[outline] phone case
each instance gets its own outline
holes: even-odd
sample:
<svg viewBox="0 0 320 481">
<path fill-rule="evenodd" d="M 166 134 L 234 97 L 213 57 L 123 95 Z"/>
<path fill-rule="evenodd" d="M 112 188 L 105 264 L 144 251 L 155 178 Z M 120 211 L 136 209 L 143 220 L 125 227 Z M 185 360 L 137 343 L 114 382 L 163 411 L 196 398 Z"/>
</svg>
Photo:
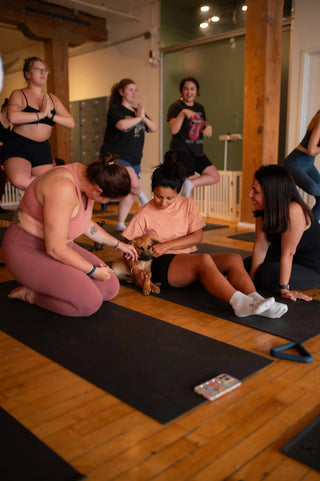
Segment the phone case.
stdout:
<svg viewBox="0 0 320 481">
<path fill-rule="evenodd" d="M 236 388 L 241 385 L 241 381 L 228 374 L 223 373 L 195 387 L 194 390 L 197 394 L 199 394 L 203 396 L 207 399 L 211 401 L 219 397 Z"/>
</svg>

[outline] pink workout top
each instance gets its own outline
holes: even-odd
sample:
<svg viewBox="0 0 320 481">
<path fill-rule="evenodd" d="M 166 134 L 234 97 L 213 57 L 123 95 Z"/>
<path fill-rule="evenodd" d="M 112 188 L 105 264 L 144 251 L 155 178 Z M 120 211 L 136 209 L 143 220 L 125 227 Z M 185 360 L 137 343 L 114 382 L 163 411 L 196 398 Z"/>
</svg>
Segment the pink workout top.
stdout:
<svg viewBox="0 0 320 481">
<path fill-rule="evenodd" d="M 84 233 L 88 228 L 91 220 L 94 201 L 88 199 L 86 210 L 84 207 L 79 184 L 79 180 L 77 172 L 77 163 L 73 163 L 54 168 L 67 169 L 71 171 L 73 175 L 80 205 L 78 214 L 70 219 L 68 235 L 68 239 L 75 239 Z M 38 179 L 35 179 L 26 190 L 21 200 L 20 205 L 21 209 L 29 216 L 43 224 L 43 205 L 38 201 L 35 190 Z"/>
</svg>

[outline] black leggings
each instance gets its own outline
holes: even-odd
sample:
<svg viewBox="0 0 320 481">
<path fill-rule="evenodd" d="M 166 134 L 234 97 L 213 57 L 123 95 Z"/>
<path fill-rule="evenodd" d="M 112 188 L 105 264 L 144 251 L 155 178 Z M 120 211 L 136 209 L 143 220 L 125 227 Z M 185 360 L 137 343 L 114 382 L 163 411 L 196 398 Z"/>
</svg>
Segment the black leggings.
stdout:
<svg viewBox="0 0 320 481">
<path fill-rule="evenodd" d="M 290 279 L 289 281 L 290 289 L 311 289 L 320 287 L 320 274 L 313 270 L 302 265 L 293 263 Z M 277 289 L 279 283 L 280 265 L 280 261 L 264 262 L 257 270 L 255 275 L 254 282 L 257 287 L 268 289 Z M 252 257 L 244 258 L 244 264 L 247 271 L 250 274 Z"/>
</svg>

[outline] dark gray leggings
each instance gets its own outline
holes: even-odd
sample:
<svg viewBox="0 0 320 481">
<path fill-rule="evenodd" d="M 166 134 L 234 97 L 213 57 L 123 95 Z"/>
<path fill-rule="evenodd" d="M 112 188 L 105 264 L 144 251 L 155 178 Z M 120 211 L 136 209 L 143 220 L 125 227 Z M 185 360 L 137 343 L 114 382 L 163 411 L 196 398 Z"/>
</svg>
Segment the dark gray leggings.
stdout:
<svg viewBox="0 0 320 481">
<path fill-rule="evenodd" d="M 290 289 L 311 289 L 320 287 L 320 274 L 311 269 L 299 264 L 293 264 L 289 283 L 290 285 Z M 258 269 L 255 276 L 254 282 L 257 287 L 268 289 L 277 289 L 279 284 L 280 262 L 278 261 L 269 262 L 263 263 Z M 246 269 L 250 274 L 252 257 L 251 256 L 243 260 Z"/>
</svg>

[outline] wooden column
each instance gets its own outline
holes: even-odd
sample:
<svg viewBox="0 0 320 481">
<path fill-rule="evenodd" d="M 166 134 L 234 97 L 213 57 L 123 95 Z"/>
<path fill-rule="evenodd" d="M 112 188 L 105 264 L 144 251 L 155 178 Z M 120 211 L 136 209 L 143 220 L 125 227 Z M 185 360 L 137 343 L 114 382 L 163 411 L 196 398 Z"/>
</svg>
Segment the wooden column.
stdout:
<svg viewBox="0 0 320 481">
<path fill-rule="evenodd" d="M 251 186 L 254 172 L 263 164 L 278 163 L 278 150 L 280 103 L 281 67 L 282 24 L 284 0 L 247 0 L 247 7 L 245 65 L 244 121 L 243 134 L 243 150 L 241 207 L 240 222 L 247 223 L 253 223 L 252 206 L 247 196 Z"/>
<path fill-rule="evenodd" d="M 45 55 L 46 61 L 50 68 L 52 69 L 48 77 L 47 88 L 48 92 L 54 93 L 61 101 L 65 107 L 69 110 L 69 89 L 68 66 L 68 44 L 64 41 L 56 40 L 56 38 L 45 42 Z M 50 141 L 53 160 L 56 156 L 62 159 L 67 163 L 71 162 L 71 130 L 59 125 L 56 125 L 52 130 Z"/>
</svg>

